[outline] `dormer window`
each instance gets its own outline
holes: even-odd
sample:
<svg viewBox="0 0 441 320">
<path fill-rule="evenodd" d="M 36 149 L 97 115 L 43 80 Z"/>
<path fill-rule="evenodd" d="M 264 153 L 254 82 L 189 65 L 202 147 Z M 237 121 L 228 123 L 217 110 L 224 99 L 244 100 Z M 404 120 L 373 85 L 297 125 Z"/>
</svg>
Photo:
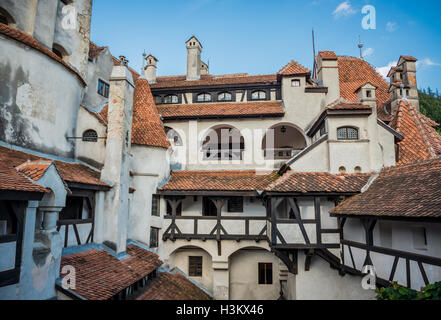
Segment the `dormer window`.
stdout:
<svg viewBox="0 0 441 320">
<path fill-rule="evenodd" d="M 218 96 L 218 101 L 232 101 L 232 95 L 230 93 L 226 92 L 222 93 L 221 92 Z"/>
<path fill-rule="evenodd" d="M 301 83 L 299 79 L 295 79 L 291 81 L 291 86 L 294 87 L 300 87 L 301 85 Z"/>
<path fill-rule="evenodd" d="M 267 93 L 264 91 L 254 91 L 251 96 L 251 99 L 254 100 L 266 100 L 267 96 Z"/>
<path fill-rule="evenodd" d="M 179 99 L 177 95 L 169 95 L 165 97 L 164 102 L 166 104 L 173 104 L 178 103 Z"/>
<path fill-rule="evenodd" d="M 210 102 L 212 101 L 212 97 L 211 94 L 206 93 L 202 93 L 197 96 L 197 102 Z"/>
<path fill-rule="evenodd" d="M 358 140 L 359 138 L 358 129 L 351 127 L 342 127 L 337 130 L 337 136 L 338 140 Z"/>
</svg>

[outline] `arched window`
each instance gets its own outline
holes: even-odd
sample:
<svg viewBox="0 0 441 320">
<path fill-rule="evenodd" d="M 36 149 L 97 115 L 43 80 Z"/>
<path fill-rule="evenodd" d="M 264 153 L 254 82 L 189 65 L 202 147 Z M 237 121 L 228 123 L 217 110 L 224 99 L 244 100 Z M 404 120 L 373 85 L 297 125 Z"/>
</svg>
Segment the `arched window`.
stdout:
<svg viewBox="0 0 441 320">
<path fill-rule="evenodd" d="M 168 139 L 174 146 L 182 146 L 183 144 L 182 140 L 178 132 L 175 130 L 169 127 L 165 127 L 165 131 Z"/>
<path fill-rule="evenodd" d="M 356 166 L 354 169 L 354 173 L 358 174 L 362 173 L 362 170 L 360 166 Z"/>
<path fill-rule="evenodd" d="M 54 53 L 63 60 L 67 62 L 69 57 L 69 54 L 67 52 L 61 45 L 54 43 L 53 45 L 52 52 Z"/>
<path fill-rule="evenodd" d="M 82 138 L 82 141 L 87 142 L 97 142 L 98 140 L 98 135 L 96 131 L 91 129 L 84 131 Z"/>
<path fill-rule="evenodd" d="M 231 93 L 225 92 L 218 94 L 218 101 L 232 101 L 232 97 Z"/>
<path fill-rule="evenodd" d="M 358 140 L 359 138 L 358 129 L 351 127 L 342 127 L 337 129 L 337 136 L 338 140 Z"/>
<path fill-rule="evenodd" d="M 265 100 L 267 97 L 267 95 L 265 91 L 259 90 L 261 91 L 256 91 L 252 92 L 251 99 L 254 100 Z"/>
<path fill-rule="evenodd" d="M 179 99 L 177 95 L 169 95 L 165 97 L 164 102 L 166 104 L 173 104 L 178 103 Z"/>
<path fill-rule="evenodd" d="M 162 96 L 159 96 L 155 95 L 154 98 L 156 104 L 161 104 L 163 103 L 163 99 Z"/>
<path fill-rule="evenodd" d="M 211 94 L 206 93 L 202 93 L 197 96 L 197 102 L 210 102 L 212 101 L 212 97 Z"/>
<path fill-rule="evenodd" d="M 343 166 L 342 165 L 339 169 L 340 174 L 346 174 L 347 171 L 345 167 Z"/>
<path fill-rule="evenodd" d="M 242 155 L 245 148 L 244 139 L 239 130 L 231 126 L 224 126 L 222 125 L 209 129 L 202 145 L 203 157 L 204 160 L 242 160 Z"/>
</svg>

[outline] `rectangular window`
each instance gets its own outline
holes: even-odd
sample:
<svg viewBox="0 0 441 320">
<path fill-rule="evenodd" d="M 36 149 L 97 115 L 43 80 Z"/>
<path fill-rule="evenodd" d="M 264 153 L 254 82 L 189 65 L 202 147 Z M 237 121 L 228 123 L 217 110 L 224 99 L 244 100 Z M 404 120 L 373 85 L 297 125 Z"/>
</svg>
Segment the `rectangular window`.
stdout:
<svg viewBox="0 0 441 320">
<path fill-rule="evenodd" d="M 151 227 L 150 236 L 150 248 L 157 248 L 159 244 L 159 233 L 160 229 L 158 228 Z"/>
<path fill-rule="evenodd" d="M 99 94 L 104 97 L 107 98 L 109 97 L 109 85 L 103 81 L 102 80 L 98 80 L 98 94 Z"/>
<path fill-rule="evenodd" d="M 160 196 L 156 195 L 153 195 L 152 198 L 152 203 L 151 212 L 152 216 L 156 216 L 159 217 L 160 215 L 160 209 L 159 211 L 160 203 Z"/>
<path fill-rule="evenodd" d="M 272 263 L 259 263 L 258 266 L 258 274 L 259 278 L 258 280 L 260 285 L 269 285 L 273 284 L 273 276 Z"/>
<path fill-rule="evenodd" d="M 233 213 L 242 213 L 243 211 L 243 197 L 233 197 L 228 200 L 228 212 Z"/>
<path fill-rule="evenodd" d="M 200 256 L 190 256 L 189 259 L 189 276 L 192 277 L 202 277 L 202 264 L 203 258 Z"/>
<path fill-rule="evenodd" d="M 301 84 L 300 80 L 296 79 L 293 79 L 291 83 L 292 87 L 300 87 L 301 85 Z"/>
<path fill-rule="evenodd" d="M 203 200 L 203 216 L 217 216 L 217 209 L 213 202 L 208 198 L 204 197 Z"/>
</svg>

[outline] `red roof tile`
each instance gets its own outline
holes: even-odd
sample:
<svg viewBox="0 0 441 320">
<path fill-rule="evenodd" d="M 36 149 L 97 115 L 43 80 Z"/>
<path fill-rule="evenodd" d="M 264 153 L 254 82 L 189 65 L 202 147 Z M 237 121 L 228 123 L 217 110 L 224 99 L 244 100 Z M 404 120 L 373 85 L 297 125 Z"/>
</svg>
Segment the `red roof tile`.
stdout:
<svg viewBox="0 0 441 320">
<path fill-rule="evenodd" d="M 370 175 L 366 174 L 332 175 L 334 174 L 322 172 L 317 173 L 315 172 L 299 172 L 289 171 L 268 187 L 266 191 L 272 192 L 293 193 L 311 193 L 315 192 L 320 193 L 358 193 L 368 182 Z"/>
<path fill-rule="evenodd" d="M 206 75 L 201 75 L 201 80 L 191 81 L 187 81 L 185 76 L 176 76 L 158 77 L 156 83 L 151 85 L 151 89 L 164 88 L 182 87 L 203 86 L 223 85 L 232 84 L 239 84 L 262 83 L 272 83 L 277 82 L 277 74 L 263 75 L 251 75 L 245 74 L 223 75 L 219 76 L 208 74 Z"/>
<path fill-rule="evenodd" d="M 334 51 L 319 51 L 319 54 L 323 61 L 324 60 L 337 60 L 338 58 Z"/>
<path fill-rule="evenodd" d="M 5 190 L 10 190 L 33 191 L 27 189 L 34 189 L 34 191 L 40 192 L 45 189 L 35 185 L 35 186 L 14 168 L 18 167 L 29 161 L 52 161 L 47 159 L 30 154 L 3 147 L 0 147 L 0 171 L 5 174 L 4 179 L 0 179 L 0 189 Z M 109 187 L 108 185 L 100 180 L 100 173 L 84 165 L 76 163 L 71 163 L 60 161 L 54 161 L 57 168 L 63 180 L 69 182 Z M 35 175 L 31 174 L 32 170 L 26 171 L 33 176 Z M 37 178 L 41 171 L 38 173 L 34 173 Z M 24 179 L 30 183 L 25 183 Z"/>
<path fill-rule="evenodd" d="M 127 252 L 131 257 L 119 260 L 108 252 L 104 250 L 98 250 L 94 249 L 79 253 L 63 256 L 61 260 L 61 271 L 64 266 L 69 265 L 74 267 L 76 271 L 76 288 L 72 290 L 77 294 L 88 300 L 108 300 L 123 290 L 150 274 L 163 264 L 157 255 L 135 245 L 128 245 Z"/>
<path fill-rule="evenodd" d="M 211 118 L 248 117 L 281 117 L 285 113 L 281 102 L 276 102 L 273 101 L 269 102 L 257 102 L 235 103 L 224 103 L 202 104 L 178 105 L 162 105 L 158 106 L 158 111 L 165 120 L 181 119 L 200 118 Z"/>
<path fill-rule="evenodd" d="M 41 161 L 28 161 L 24 163 L 17 167 L 16 166 L 16 170 L 22 173 L 31 179 L 31 180 L 36 181 L 40 180 L 48 168 L 52 165 L 53 161 L 43 161 L 39 160 Z"/>
<path fill-rule="evenodd" d="M 424 217 L 441 218 L 441 159 L 435 159 L 412 164 L 389 168 L 382 171 L 374 182 L 370 185 L 369 189 L 360 195 L 356 195 L 346 200 L 334 209 L 331 213 L 344 215 L 367 216 L 402 217 L 413 218 Z"/>
<path fill-rule="evenodd" d="M 167 138 L 163 125 L 158 113 L 147 79 L 143 78 L 139 78 L 135 83 L 133 111 L 132 138 L 132 143 L 134 144 L 158 147 L 167 149 L 170 147 L 170 143 Z"/>
<path fill-rule="evenodd" d="M 0 23 L 0 33 L 6 36 L 24 44 L 38 51 L 47 56 L 58 63 L 64 66 L 68 71 L 72 73 L 76 76 L 83 86 L 87 85 L 82 77 L 74 68 L 64 61 L 49 49 L 42 45 L 31 36 L 17 29 L 8 26 L 4 24 Z"/>
<path fill-rule="evenodd" d="M 142 294 L 136 300 L 180 300 L 178 301 L 187 300 L 211 300 L 211 297 L 182 275 L 178 273 L 174 274 L 166 273 L 160 273 L 159 278 L 155 279 L 150 287 Z"/>
<path fill-rule="evenodd" d="M 358 102 L 358 98 L 356 92 L 359 88 L 368 82 L 377 87 L 376 91 L 377 105 L 377 115 L 379 119 L 388 122 L 392 120 L 393 116 L 384 111 L 384 106 L 390 98 L 389 91 L 389 85 L 385 79 L 367 62 L 361 59 L 350 57 L 338 57 L 340 85 L 340 94 L 343 99 L 349 102 Z"/>
<path fill-rule="evenodd" d="M 93 60 L 94 59 L 101 54 L 102 51 L 108 47 L 100 47 L 91 41 L 90 40 L 89 49 L 89 59 Z"/>
<path fill-rule="evenodd" d="M 159 191 L 256 191 L 265 189 L 278 178 L 277 172 L 273 172 L 269 174 L 258 174 L 257 172 L 252 170 L 253 171 L 186 171 L 172 172 L 169 181 Z"/>
<path fill-rule="evenodd" d="M 368 105 L 366 105 L 359 103 L 352 103 L 344 102 L 340 102 L 338 103 L 332 104 L 327 107 L 326 109 L 333 110 L 369 110 L 373 108 Z"/>
<path fill-rule="evenodd" d="M 398 164 L 405 164 L 433 158 L 441 155 L 441 137 L 433 127 L 433 121 L 429 121 L 429 119 L 421 114 L 410 102 L 402 100 L 398 103 L 394 120 L 390 123 L 391 127 L 404 136 L 404 139 L 398 143 L 399 147 L 399 159 Z"/>
<path fill-rule="evenodd" d="M 297 62 L 293 60 L 292 59 L 289 63 L 278 72 L 279 75 L 287 76 L 298 75 L 310 75 L 311 73 L 312 72 Z"/>
</svg>

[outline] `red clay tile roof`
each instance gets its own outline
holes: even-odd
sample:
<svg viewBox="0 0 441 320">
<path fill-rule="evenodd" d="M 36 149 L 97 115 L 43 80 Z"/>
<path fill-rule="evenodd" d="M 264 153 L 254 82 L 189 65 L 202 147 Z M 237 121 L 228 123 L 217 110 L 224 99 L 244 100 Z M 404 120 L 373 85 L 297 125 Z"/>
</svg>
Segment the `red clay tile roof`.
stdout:
<svg viewBox="0 0 441 320">
<path fill-rule="evenodd" d="M 32 181 L 24 175 L 17 171 L 14 166 L 17 166 L 27 161 L 23 159 L 17 159 L 15 152 L 11 152 L 11 150 L 0 146 L 0 190 L 11 191 L 37 192 L 41 193 L 50 192 L 42 187 L 36 184 L 32 183 Z"/>
<path fill-rule="evenodd" d="M 159 191 L 256 191 L 265 189 L 279 177 L 276 172 L 262 174 L 258 174 L 254 170 L 250 171 L 186 171 L 172 172 L 169 181 Z"/>
<path fill-rule="evenodd" d="M 108 47 L 100 47 L 91 41 L 90 40 L 89 49 L 89 59 L 93 60 L 95 58 L 100 55 L 103 50 L 107 48 Z"/>
<path fill-rule="evenodd" d="M 0 23 L 0 33 L 6 36 L 24 44 L 36 50 L 49 57 L 58 63 L 64 66 L 68 71 L 72 73 L 76 76 L 83 86 L 87 85 L 82 77 L 74 68 L 64 61 L 49 49 L 42 45 L 31 36 L 17 29 L 8 26 L 4 24 Z"/>
<path fill-rule="evenodd" d="M 358 102 L 358 98 L 356 92 L 359 88 L 368 82 L 377 87 L 376 91 L 377 105 L 377 115 L 379 119 L 388 122 L 392 120 L 393 116 L 384 112 L 384 104 L 387 103 L 390 98 L 389 91 L 389 85 L 385 79 L 367 62 L 361 59 L 352 57 L 338 57 L 340 85 L 340 94 L 343 99 L 349 102 Z"/>
<path fill-rule="evenodd" d="M 69 265 L 74 267 L 76 271 L 76 287 L 73 291 L 77 294 L 88 300 L 108 300 L 123 290 L 150 274 L 163 264 L 157 255 L 135 245 L 127 245 L 127 252 L 131 257 L 125 259 L 119 260 L 107 251 L 94 249 L 79 253 L 63 256 L 61 260 L 61 271 L 64 266 Z"/>
<path fill-rule="evenodd" d="M 338 58 L 334 51 L 319 51 L 319 53 L 318 53 L 322 59 L 323 60 L 337 60 Z"/>
<path fill-rule="evenodd" d="M 151 85 L 151 89 L 164 88 L 188 87 L 197 86 L 211 86 L 216 85 L 239 84 L 262 83 L 272 83 L 277 82 L 277 74 L 263 75 L 253 75 L 243 74 L 223 75 L 218 76 L 214 75 L 208 74 L 206 75 L 201 75 L 201 80 L 191 81 L 187 81 L 185 76 L 174 76 L 158 77 L 156 83 Z"/>
<path fill-rule="evenodd" d="M 358 193 L 368 182 L 370 175 L 368 174 L 358 174 L 338 175 L 322 172 L 299 172 L 289 171 L 268 187 L 266 191 L 272 192 L 291 193 L 311 193 L 315 192 L 320 193 Z"/>
<path fill-rule="evenodd" d="M 99 115 L 103 120 L 107 127 L 108 121 L 108 104 L 106 104 L 99 113 Z"/>
<path fill-rule="evenodd" d="M 310 75 L 311 73 L 312 72 L 297 62 L 293 60 L 292 59 L 289 63 L 278 72 L 279 75 L 287 76 L 298 75 Z"/>
<path fill-rule="evenodd" d="M 334 110 L 371 110 L 369 109 L 373 108 L 368 105 L 364 105 L 360 103 L 354 103 L 342 102 L 338 102 L 340 103 L 332 104 L 325 109 Z"/>
<path fill-rule="evenodd" d="M 159 278 L 155 279 L 150 287 L 142 294 L 136 300 L 168 300 L 166 301 L 175 300 L 211 300 L 211 297 L 182 275 L 178 273 L 173 274 L 167 273 L 160 273 Z"/>
<path fill-rule="evenodd" d="M 133 144 L 159 147 L 167 149 L 170 147 L 170 143 L 167 138 L 166 134 L 152 95 L 149 84 L 147 79 L 143 78 L 139 78 L 135 83 L 133 110 L 132 139 Z"/>
<path fill-rule="evenodd" d="M 24 163 L 17 167 L 16 166 L 16 170 L 25 175 L 29 178 L 34 181 L 36 181 L 40 180 L 48 168 L 52 165 L 53 161 L 44 161 L 38 160 L 40 161 L 28 161 Z"/>
<path fill-rule="evenodd" d="M 402 59 L 407 61 L 416 62 L 417 60 L 415 57 L 411 56 L 407 56 L 403 55 L 405 56 L 400 56 L 401 59 L 402 57 Z"/>
<path fill-rule="evenodd" d="M 220 118 L 243 117 L 281 117 L 285 113 L 281 102 L 276 102 L 272 101 L 270 102 L 257 102 L 235 103 L 224 103 L 202 104 L 178 105 L 161 105 L 157 107 L 158 111 L 165 120 L 202 118 Z"/>
<path fill-rule="evenodd" d="M 441 137 L 432 126 L 433 122 L 416 110 L 414 106 L 410 102 L 402 100 L 398 103 L 394 120 L 390 124 L 391 127 L 404 136 L 404 139 L 398 143 L 399 147 L 399 159 L 398 164 L 405 164 L 433 158 L 441 155 Z"/>
<path fill-rule="evenodd" d="M 0 179 L 0 189 L 5 190 L 33 191 L 31 190 L 26 190 L 35 188 L 35 192 L 41 192 L 42 188 L 39 186 L 34 186 L 28 179 L 18 172 L 15 168 L 29 161 L 52 161 L 47 159 L 30 154 L 3 147 L 0 147 L 0 171 L 5 173 L 4 179 Z M 71 163 L 60 161 L 54 161 L 57 168 L 63 180 L 69 182 L 109 187 L 108 185 L 100 180 L 100 173 L 89 168 L 81 164 L 75 163 Z M 23 179 L 27 180 L 29 184 L 25 183 Z M 14 185 L 14 181 L 16 181 L 16 186 Z M 7 177 L 8 173 L 11 176 Z"/>
<path fill-rule="evenodd" d="M 424 217 L 441 218 L 441 159 L 436 159 L 395 167 L 388 168 L 382 171 L 378 177 L 364 193 L 352 197 L 346 200 L 334 209 L 331 213 L 344 215 L 367 216 L 402 217 L 413 218 Z"/>
</svg>

